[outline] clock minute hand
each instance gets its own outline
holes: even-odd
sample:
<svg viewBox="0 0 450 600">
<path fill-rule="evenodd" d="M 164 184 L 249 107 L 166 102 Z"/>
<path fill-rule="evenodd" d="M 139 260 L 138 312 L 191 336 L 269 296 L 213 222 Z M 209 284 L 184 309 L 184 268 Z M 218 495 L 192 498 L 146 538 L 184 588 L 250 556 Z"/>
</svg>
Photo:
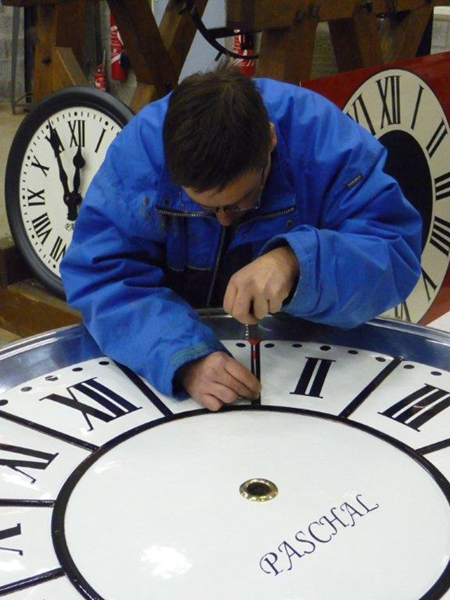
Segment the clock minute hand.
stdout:
<svg viewBox="0 0 450 600">
<path fill-rule="evenodd" d="M 61 182 L 63 186 L 64 194 L 64 202 L 67 204 L 70 194 L 68 184 L 68 178 L 63 166 L 62 163 L 59 151 L 59 139 L 49 120 L 49 126 L 50 132 L 49 141 L 51 145 L 58 163 L 59 177 Z"/>
</svg>

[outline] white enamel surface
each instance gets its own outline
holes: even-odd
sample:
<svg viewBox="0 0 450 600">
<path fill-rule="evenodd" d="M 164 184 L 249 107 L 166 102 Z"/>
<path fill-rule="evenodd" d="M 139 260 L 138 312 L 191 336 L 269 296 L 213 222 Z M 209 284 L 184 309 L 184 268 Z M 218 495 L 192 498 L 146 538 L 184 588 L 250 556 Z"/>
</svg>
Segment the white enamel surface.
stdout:
<svg viewBox="0 0 450 600">
<path fill-rule="evenodd" d="M 444 475 L 447 480 L 450 480 L 450 448 L 446 448 L 441 450 L 427 454 L 426 453 L 425 458 L 438 468 L 440 472 Z"/>
<path fill-rule="evenodd" d="M 0 460 L 10 462 L 0 465 L 0 498 L 36 500 L 55 500 L 62 486 L 68 477 L 83 460 L 92 453 L 59 440 L 53 437 L 43 435 L 25 427 L 0 419 Z M 14 461 L 34 462 L 35 466 L 13 465 Z M 30 456 L 26 451 L 33 451 L 48 455 Z"/>
<path fill-rule="evenodd" d="M 64 576 L 55 580 L 46 582 L 33 587 L 12 593 L 5 597 L 11 600 L 79 600 L 83 597 L 76 590 L 66 577 Z"/>
<path fill-rule="evenodd" d="M 54 152 L 47 138 L 49 134 L 48 122 L 45 122 L 32 138 L 26 152 L 20 176 L 22 193 L 21 198 L 21 212 L 27 235 L 36 253 L 45 266 L 55 274 L 59 276 L 59 264 L 62 256 L 60 251 L 71 241 L 74 222 L 68 220 L 68 210 L 63 201 L 64 192 L 60 179 L 58 165 Z M 70 126 L 77 120 L 85 120 L 85 145 L 83 149 L 83 157 L 86 163 L 81 172 L 80 195 L 84 196 L 91 181 L 104 159 L 107 150 L 110 144 L 122 128 L 112 118 L 106 118 L 102 112 L 96 109 L 76 107 L 62 110 L 54 114 L 51 119 L 52 126 L 58 134 L 64 148 L 60 155 L 63 166 L 68 178 L 68 188 L 72 192 L 75 169 L 73 162 L 77 147 L 73 140 Z M 36 219 L 49 223 L 44 229 L 50 233 L 45 239 L 36 235 Z M 47 170 L 34 166 L 33 163 L 43 165 Z M 38 192 L 43 195 L 32 197 Z M 98 144 L 103 134 L 100 146 Z M 58 246 L 58 237 L 61 242 Z"/>
<path fill-rule="evenodd" d="M 409 361 L 403 363 L 377 388 L 366 402 L 351 415 L 351 419 L 368 425 L 398 439 L 414 449 L 418 449 L 450 438 L 450 410 L 446 408 L 419 427 L 419 431 L 407 424 L 381 414 L 408 396 L 428 385 L 443 391 L 443 396 L 427 407 L 424 407 L 424 411 L 433 411 L 434 407 L 442 402 L 446 403 L 450 395 L 450 373 L 442 370 Z M 420 400 L 415 399 L 402 410 L 406 410 Z M 393 416 L 401 415 L 401 411 Z"/>
<path fill-rule="evenodd" d="M 162 417 L 162 413 L 124 374 L 110 359 L 100 358 L 71 366 L 49 375 L 53 380 L 42 377 L 32 380 L 2 394 L 2 399 L 7 400 L 7 404 L 0 406 L 0 409 L 4 411 L 92 444 L 99 445 L 136 426 Z M 89 384 L 80 390 L 73 387 L 92 380 L 131 403 L 137 410 L 122 409 L 124 414 L 107 422 L 90 415 L 86 418 L 79 410 L 48 399 L 53 393 L 71 400 L 69 388 L 76 399 L 75 404 L 82 403 L 99 410 L 111 417 L 115 416 L 111 411 L 103 407 L 86 393 L 90 390 L 97 391 Z"/>
<path fill-rule="evenodd" d="M 51 571 L 60 567 L 52 545 L 51 536 L 51 524 L 52 510 L 48 508 L 34 507 L 29 508 L 17 507 L 0 507 L 0 533 L 6 530 L 20 526 L 20 534 L 0 540 L 0 592 L 3 586 L 27 579 Z"/>
<path fill-rule="evenodd" d="M 448 501 L 426 470 L 413 459 L 386 442 L 348 425 L 304 415 L 247 411 L 189 417 L 155 427 L 120 444 L 95 462 L 76 486 L 70 498 L 66 515 L 66 537 L 71 557 L 89 584 L 106 600 L 183 599 L 261 598 L 267 600 L 315 599 L 418 600 L 432 587 L 449 561 L 450 526 Z M 337 525 L 337 532 L 328 543 L 318 543 L 316 547 L 295 540 L 295 534 L 301 530 L 309 541 L 308 526 L 329 514 L 333 506 L 347 526 Z M 279 487 L 279 495 L 268 503 L 254 503 L 239 496 L 239 485 L 252 477 L 268 478 Z M 342 507 L 344 502 L 358 508 L 356 496 L 371 510 L 352 519 Z M 315 527 L 315 534 L 324 537 L 334 530 L 326 523 Z M 267 563 L 268 553 L 276 555 L 277 576 Z M 304 556 L 286 557 L 286 542 Z M 86 540 L 95 540 L 95 552 L 87 551 Z"/>
<path fill-rule="evenodd" d="M 433 282 L 433 286 L 422 276 L 406 301 L 408 313 L 400 306 L 387 312 L 385 316 L 402 318 L 417 323 L 432 304 L 440 289 L 449 265 L 450 256 L 430 243 L 433 232 L 433 221 L 436 217 L 447 221 L 447 225 L 438 224 L 437 234 L 444 240 L 449 237 L 448 220 L 450 205 L 450 196 L 441 199 L 435 180 L 449 172 L 448 158 L 450 154 L 450 130 L 446 115 L 436 95 L 423 79 L 412 72 L 402 69 L 387 69 L 372 76 L 360 86 L 347 103 L 343 110 L 369 131 L 370 126 L 359 104 L 357 119 L 353 106 L 360 96 L 363 100 L 372 126 L 375 132 L 375 137 L 379 138 L 390 132 L 398 130 L 408 133 L 418 142 L 428 163 L 433 187 L 433 195 L 432 220 L 428 239 L 422 254 L 422 269 Z M 387 103 L 392 111 L 392 87 L 386 87 L 387 78 L 399 77 L 401 102 L 400 123 L 388 124 L 387 119 L 383 117 L 383 102 L 377 82 L 381 82 L 382 87 L 387 96 Z M 436 151 L 431 155 L 426 149 L 442 121 L 447 132 Z M 414 117 L 420 92 L 421 96 L 416 119 Z"/>
<path fill-rule="evenodd" d="M 261 354 L 261 365 L 264 405 L 285 406 L 314 410 L 337 415 L 392 361 L 391 357 L 366 351 L 314 343 L 300 343 L 274 340 L 262 343 Z M 309 385 L 304 388 L 305 394 L 294 394 L 301 377 L 308 363 L 308 359 L 317 359 Z M 320 391 L 320 397 L 314 396 L 313 382 L 320 379 L 319 366 L 321 360 L 332 361 L 322 385 L 318 384 Z M 357 368 L 357 377 L 354 375 Z"/>
</svg>

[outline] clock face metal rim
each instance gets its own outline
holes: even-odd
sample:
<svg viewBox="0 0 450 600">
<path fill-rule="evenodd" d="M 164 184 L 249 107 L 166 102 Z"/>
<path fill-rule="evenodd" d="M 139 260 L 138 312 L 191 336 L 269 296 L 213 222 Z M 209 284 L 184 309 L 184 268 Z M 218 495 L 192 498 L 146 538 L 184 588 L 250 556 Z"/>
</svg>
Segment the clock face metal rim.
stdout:
<svg viewBox="0 0 450 600">
<path fill-rule="evenodd" d="M 160 410 L 155 417 L 147 417 L 136 426 L 136 421 L 128 422 L 127 428 L 120 431 L 114 436 L 94 445 L 89 442 L 96 442 L 96 438 L 72 437 L 59 429 L 51 430 L 51 423 L 36 421 L 32 412 L 16 415 L 7 408 L 3 409 L 3 397 L 14 401 L 13 387 L 27 385 L 38 387 L 40 382 L 32 383 L 33 378 L 44 376 L 42 383 L 60 378 L 62 386 L 67 386 L 58 370 L 68 367 L 68 371 L 82 371 L 80 362 L 95 359 L 95 365 L 111 364 L 111 367 L 94 367 L 99 369 L 119 367 L 135 389 L 141 383 L 145 385 L 138 377 L 110 359 L 104 360 L 104 356 L 83 326 L 76 326 L 39 335 L 29 339 L 14 343 L 0 350 L 0 388 L 6 396 L 0 395 L 0 415 L 3 419 L 6 436 L 2 441 L 10 443 L 8 432 L 19 425 L 28 429 L 31 435 L 38 434 L 49 435 L 64 442 L 70 442 L 73 448 L 85 446 L 84 450 L 93 452 L 66 472 L 64 478 L 54 495 L 33 499 L 32 495 L 24 499 L 15 500 L 16 494 L 10 491 L 7 484 L 0 503 L 2 510 L 21 509 L 41 511 L 48 515 L 46 530 L 50 535 L 44 536 L 37 546 L 38 552 L 44 552 L 44 537 L 49 542 L 56 558 L 50 569 L 33 577 L 28 577 L 2 586 L 2 593 L 25 598 L 29 587 L 32 598 L 41 589 L 50 589 L 49 600 L 53 589 L 63 589 L 67 585 L 74 595 L 94 600 L 105 600 L 115 595 L 96 584 L 96 570 L 85 569 L 82 562 L 78 562 L 77 547 L 78 539 L 82 545 L 92 534 L 88 521 L 76 539 L 74 532 L 82 517 L 84 508 L 97 484 L 92 481 L 95 471 L 116 457 L 107 453 L 117 448 L 117 452 L 123 453 L 121 444 L 142 434 L 142 442 L 147 443 L 146 431 L 151 439 L 151 430 L 155 430 L 156 439 L 160 436 L 166 439 L 165 429 L 158 426 L 177 422 L 183 428 L 193 421 L 195 416 L 213 418 L 215 414 L 201 408 L 195 409 L 193 402 L 180 413 L 169 411 L 165 413 L 154 403 L 160 401 L 163 407 L 174 408 L 163 398 L 148 396 L 149 401 Z M 358 354 L 357 350 L 369 350 L 375 360 L 381 359 L 378 354 L 389 354 L 392 363 L 402 359 L 406 362 L 416 360 L 422 365 L 439 366 L 449 374 L 450 354 L 450 334 L 410 324 L 382 319 L 377 319 L 353 330 L 341 330 L 293 318 L 268 317 L 260 322 L 263 352 L 271 353 L 270 347 L 279 345 L 280 352 L 287 341 L 288 350 L 292 345 L 300 347 L 310 342 L 317 348 L 317 352 L 331 349 L 322 346 L 337 346 L 333 350 L 338 350 L 338 346 L 347 346 L 343 350 L 351 354 Z M 226 423 L 227 415 L 238 422 L 243 422 L 238 417 L 240 413 L 243 420 L 255 418 L 258 422 L 266 414 L 271 423 L 282 415 L 292 416 L 294 424 L 296 415 L 300 423 L 305 422 L 306 418 L 313 418 L 322 431 L 333 424 L 346 425 L 351 430 L 344 430 L 344 437 L 350 437 L 358 432 L 366 434 L 392 448 L 391 452 L 401 451 L 398 459 L 411 463 L 411 468 L 423 472 L 424 481 L 430 480 L 430 487 L 434 487 L 443 507 L 442 526 L 446 522 L 448 506 L 450 502 L 450 479 L 447 472 L 450 440 L 446 430 L 441 430 L 442 435 L 434 440 L 420 438 L 422 446 L 410 444 L 407 438 L 397 437 L 394 430 L 382 427 L 378 429 L 376 423 L 357 416 L 353 418 L 346 410 L 331 414 L 328 406 L 317 404 L 308 406 L 286 405 L 282 404 L 240 405 L 225 408 L 222 412 Z M 416 595 L 417 584 L 413 574 L 409 579 L 412 593 L 404 594 L 407 600 L 437 600 L 449 596 L 450 584 L 450 564 L 445 553 L 437 564 L 442 565 L 431 572 L 435 574 L 428 578 Z M 242 346 L 244 327 L 223 313 L 202 312 L 202 321 L 211 327 L 221 339 L 232 342 L 229 347 L 233 353 L 234 346 Z M 380 462 L 378 453 L 374 452 L 375 461 L 367 472 L 366 481 L 373 482 L 386 475 L 382 465 L 387 463 Z M 412 479 L 406 476 L 402 484 L 394 486 L 390 493 L 401 500 L 404 490 L 407 495 Z M 277 485 L 277 471 L 271 473 L 262 468 L 248 473 L 249 476 L 266 476 Z M 386 538 L 394 542 L 403 539 L 399 529 L 388 528 Z M 441 464 L 433 458 L 441 450 L 445 450 L 444 460 L 445 470 L 441 469 Z M 414 520 L 408 517 L 407 531 L 415 538 Z M 105 563 L 105 543 L 102 551 L 99 550 L 101 543 L 97 549 L 99 559 Z M 418 499 L 413 493 L 409 507 L 425 506 L 423 504 L 417 505 Z M 96 505 L 100 507 L 102 515 L 104 499 L 100 492 Z M 434 539 L 424 536 L 418 548 L 426 548 L 427 539 Z M 236 495 L 241 499 L 238 492 L 239 485 L 249 477 L 244 477 L 237 482 Z M 136 591 L 148 589 L 135 581 Z M 350 407 L 353 403 L 351 394 L 345 406 Z M 355 370 L 362 364 L 356 355 Z M 99 538 L 104 529 L 100 528 L 94 531 Z M 20 401 L 20 392 L 28 392 L 28 388 L 23 388 L 16 397 Z M 410 564 L 401 560 L 399 554 L 399 566 Z M 203 428 L 203 418 L 198 420 L 198 427 Z M 386 398 L 390 397 L 392 387 L 388 387 Z M 414 515 L 412 507 L 410 512 L 396 514 Z M 304 353 L 311 351 L 304 348 L 298 353 Z M 91 373 L 102 378 L 99 372 L 95 371 Z M 447 537 L 443 537 L 441 542 L 447 544 Z M 113 371 L 104 377 L 114 377 Z M 27 438 L 25 436 L 23 446 L 27 446 Z M 296 495 L 289 494 L 296 503 Z M 219 424 L 224 423 L 219 414 Z M 442 521 L 434 519 L 438 526 Z M 309 489 L 322 489 L 319 480 L 319 487 Z M 215 479 L 206 479 L 211 484 Z M 98 460 L 105 456 L 103 463 Z M 110 557 L 115 561 L 114 552 Z M 177 425 L 169 430 L 175 429 L 176 436 Z M 251 504 L 242 499 L 243 504 Z M 419 538 L 421 530 L 416 530 Z M 381 570 L 386 574 L 386 566 Z M 276 347 L 274 357 L 278 356 Z M 130 471 L 125 463 L 126 472 Z M 269 402 L 270 394 L 268 390 L 267 394 Z M 264 458 L 263 468 L 267 463 Z M 122 597 L 129 597 L 122 592 Z M 329 469 L 335 468 L 331 463 Z M 115 519 L 118 513 L 113 512 Z M 128 445 L 124 450 L 128 452 Z M 384 555 L 379 553 L 380 559 Z M 49 497 L 53 500 L 43 499 Z M 380 455 L 384 456 L 383 450 Z"/>
<path fill-rule="evenodd" d="M 45 99 L 33 109 L 22 122 L 13 141 L 8 158 L 5 177 L 6 210 L 13 238 L 32 271 L 50 290 L 60 297 L 64 297 L 64 291 L 60 277 L 58 277 L 45 266 L 36 253 L 27 235 L 20 208 L 20 180 L 21 168 L 27 148 L 34 134 L 44 123 L 48 119 L 61 110 L 78 107 L 96 109 L 122 127 L 126 125 L 133 116 L 133 112 L 123 103 L 107 93 L 88 87 L 74 87 L 60 90 Z"/>
<path fill-rule="evenodd" d="M 65 532 L 65 521 L 66 511 L 70 497 L 78 482 L 97 461 L 111 450 L 129 439 L 142 433 L 163 425 L 176 421 L 199 416 L 213 416 L 218 413 L 212 413 L 205 409 L 200 409 L 166 417 L 144 424 L 126 432 L 109 441 L 82 462 L 70 475 L 63 486 L 55 502 L 52 519 L 52 539 L 57 556 L 63 570 L 77 590 L 88 600 L 107 600 L 93 588 L 78 569 L 68 547 Z M 317 411 L 287 407 L 261 406 L 235 406 L 222 408 L 221 412 L 232 412 L 253 411 L 275 413 L 288 413 L 294 415 L 306 416 L 334 422 L 362 431 L 391 445 L 421 465 L 439 487 L 450 506 L 450 484 L 440 471 L 423 456 L 402 442 L 382 432 L 361 423 L 344 418 Z M 419 598 L 410 600 L 439 600 L 450 588 L 450 559 L 439 578 L 427 592 Z"/>
</svg>

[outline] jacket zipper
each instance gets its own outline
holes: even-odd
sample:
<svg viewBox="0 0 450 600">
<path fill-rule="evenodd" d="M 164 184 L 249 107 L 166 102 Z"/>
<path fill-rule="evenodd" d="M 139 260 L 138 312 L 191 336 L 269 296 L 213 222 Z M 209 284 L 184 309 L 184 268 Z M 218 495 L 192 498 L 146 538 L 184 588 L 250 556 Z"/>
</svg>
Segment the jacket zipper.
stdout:
<svg viewBox="0 0 450 600">
<path fill-rule="evenodd" d="M 240 224 L 236 227 L 236 231 L 241 227 L 244 225 L 248 225 L 248 224 L 256 221 L 263 220 L 270 218 L 272 218 L 289 214 L 295 211 L 295 206 L 291 206 L 293 207 L 276 212 L 270 213 L 265 215 L 257 216 L 244 222 Z"/>
<path fill-rule="evenodd" d="M 214 288 L 217 276 L 223 248 L 225 237 L 225 228 L 226 227 L 222 226 L 221 238 L 218 253 L 216 259 L 213 276 L 210 288 L 207 299 L 207 308 L 209 308 L 211 301 Z"/>
<path fill-rule="evenodd" d="M 191 211 L 189 212 L 173 210 L 156 207 L 156 210 L 161 214 L 166 216 L 179 217 L 185 217 L 208 218 L 215 218 L 215 214 L 211 214 L 201 211 Z"/>
</svg>

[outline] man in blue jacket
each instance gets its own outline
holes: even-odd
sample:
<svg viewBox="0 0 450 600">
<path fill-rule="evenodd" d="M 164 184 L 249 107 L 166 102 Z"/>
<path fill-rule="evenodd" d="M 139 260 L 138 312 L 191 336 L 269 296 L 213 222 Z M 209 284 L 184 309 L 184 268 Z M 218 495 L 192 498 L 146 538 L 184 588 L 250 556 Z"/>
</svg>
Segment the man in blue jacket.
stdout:
<svg viewBox="0 0 450 600">
<path fill-rule="evenodd" d="M 229 68 L 189 77 L 170 95 L 145 107 L 113 142 L 86 195 L 61 271 L 69 303 L 82 312 L 87 328 L 107 355 L 133 369 L 166 395 L 176 395 L 184 391 L 213 411 L 241 396 L 251 398 L 259 395 L 259 381 L 241 364 L 229 355 L 211 330 L 199 320 L 194 308 L 221 306 L 242 323 L 250 324 L 278 310 L 314 321 L 345 327 L 356 326 L 406 299 L 420 275 L 421 218 L 404 197 L 397 183 L 383 171 L 386 155 L 384 148 L 366 131 L 322 97 L 295 86 L 266 79 L 252 80 Z"/>
</svg>

